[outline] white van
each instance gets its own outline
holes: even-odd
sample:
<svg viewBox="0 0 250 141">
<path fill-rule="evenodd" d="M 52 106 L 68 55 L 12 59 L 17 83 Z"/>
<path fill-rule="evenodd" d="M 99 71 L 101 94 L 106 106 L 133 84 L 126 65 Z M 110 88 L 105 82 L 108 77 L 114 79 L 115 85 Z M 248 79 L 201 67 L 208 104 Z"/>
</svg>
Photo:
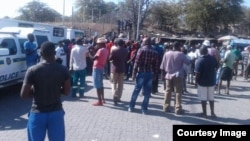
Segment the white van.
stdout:
<svg viewBox="0 0 250 141">
<path fill-rule="evenodd" d="M 22 80 L 27 69 L 26 61 L 25 57 L 25 52 L 23 46 L 24 42 L 27 41 L 27 38 L 15 34 L 1 33 L 0 34 L 0 88 L 15 84 L 22 82 Z"/>
<path fill-rule="evenodd" d="M 34 35 L 35 39 L 34 43 L 37 44 L 38 48 L 40 48 L 41 44 L 45 41 L 51 41 L 50 35 L 48 30 L 43 29 L 39 28 L 32 28 L 16 27 L 5 27 L 0 29 L 0 32 L 5 33 L 12 33 L 17 34 L 21 36 L 27 37 L 27 35 L 31 33 L 32 34 Z"/>
<path fill-rule="evenodd" d="M 37 29 L 32 28 L 32 29 L 25 28 L 25 30 L 18 29 L 18 30 L 14 28 L 4 28 L 0 29 L 0 88 L 1 88 L 12 85 L 22 82 L 26 71 L 27 70 L 26 57 L 24 49 L 24 42 L 27 41 L 27 34 L 31 33 L 34 34 L 37 46 L 40 47 L 41 44 L 45 41 L 50 41 L 48 36 L 46 32 L 42 31 L 40 31 Z"/>
<path fill-rule="evenodd" d="M 67 39 L 71 39 L 69 40 L 74 39 L 75 39 L 79 37 L 84 37 L 85 35 L 84 36 L 84 31 L 76 29 L 67 29 Z"/>
<path fill-rule="evenodd" d="M 32 28 L 48 30 L 49 32 L 49 37 L 51 38 L 51 42 L 55 43 L 53 44 L 58 44 L 59 41 L 66 39 L 67 33 L 67 28 L 65 26 L 53 25 L 49 24 L 41 23 L 26 21 L 11 19 L 6 19 L 0 18 L 0 28 L 9 27 L 29 28 Z"/>
</svg>

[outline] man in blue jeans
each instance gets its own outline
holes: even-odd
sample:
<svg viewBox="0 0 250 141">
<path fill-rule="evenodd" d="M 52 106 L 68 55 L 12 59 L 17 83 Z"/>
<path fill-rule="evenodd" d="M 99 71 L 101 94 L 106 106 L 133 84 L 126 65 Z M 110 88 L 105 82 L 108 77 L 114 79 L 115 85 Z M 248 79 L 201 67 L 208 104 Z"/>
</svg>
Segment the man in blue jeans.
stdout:
<svg viewBox="0 0 250 141">
<path fill-rule="evenodd" d="M 144 38 L 142 43 L 142 47 L 138 50 L 133 70 L 132 78 L 133 82 L 136 78 L 136 82 L 135 86 L 130 102 L 128 110 L 130 112 L 132 112 L 135 106 L 136 100 L 143 86 L 144 95 L 144 99 L 141 106 L 142 114 L 146 114 L 147 113 L 150 96 L 151 92 L 152 84 L 153 79 L 156 79 L 153 74 L 158 74 L 158 70 L 159 70 L 158 66 L 159 60 L 156 51 L 152 49 L 151 44 L 151 39 L 149 38 Z"/>
<path fill-rule="evenodd" d="M 61 95 L 69 95 L 71 85 L 70 82 L 70 74 L 67 68 L 61 65 L 55 61 L 55 45 L 50 42 L 44 42 L 41 46 L 41 55 L 45 61 L 42 62 L 29 68 L 26 73 L 25 76 L 20 94 L 22 98 L 27 98 L 32 97 L 33 99 L 31 110 L 29 113 L 28 126 L 27 124 L 28 136 L 28 141 L 41 141 L 45 140 L 46 132 L 48 133 L 48 137 L 50 141 L 64 141 L 65 139 L 64 113 L 61 100 Z"/>
</svg>

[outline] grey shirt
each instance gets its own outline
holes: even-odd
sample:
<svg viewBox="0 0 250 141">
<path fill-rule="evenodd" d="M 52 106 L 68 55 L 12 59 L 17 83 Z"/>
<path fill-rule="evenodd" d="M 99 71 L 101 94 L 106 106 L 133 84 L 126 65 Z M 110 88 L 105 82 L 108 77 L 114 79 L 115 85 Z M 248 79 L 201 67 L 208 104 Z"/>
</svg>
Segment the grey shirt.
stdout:
<svg viewBox="0 0 250 141">
<path fill-rule="evenodd" d="M 34 89 L 33 101 L 32 103 L 31 112 L 38 112 L 36 113 L 43 112 L 50 112 L 60 110 L 62 110 L 61 97 L 61 88 L 65 81 L 70 79 L 70 75 L 68 69 L 65 67 L 55 62 L 56 63 L 40 63 L 34 66 L 33 66 L 27 70 L 24 80 L 23 84 L 29 84 L 33 85 Z"/>
</svg>

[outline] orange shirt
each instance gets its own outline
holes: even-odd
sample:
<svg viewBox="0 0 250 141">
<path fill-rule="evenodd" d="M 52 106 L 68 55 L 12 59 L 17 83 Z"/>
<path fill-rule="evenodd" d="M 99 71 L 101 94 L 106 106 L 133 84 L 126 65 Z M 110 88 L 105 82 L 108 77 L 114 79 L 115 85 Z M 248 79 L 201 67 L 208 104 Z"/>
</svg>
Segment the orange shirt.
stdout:
<svg viewBox="0 0 250 141">
<path fill-rule="evenodd" d="M 106 48 L 108 49 L 109 55 L 110 53 L 111 47 L 114 45 L 113 42 L 110 42 L 106 44 Z"/>
</svg>

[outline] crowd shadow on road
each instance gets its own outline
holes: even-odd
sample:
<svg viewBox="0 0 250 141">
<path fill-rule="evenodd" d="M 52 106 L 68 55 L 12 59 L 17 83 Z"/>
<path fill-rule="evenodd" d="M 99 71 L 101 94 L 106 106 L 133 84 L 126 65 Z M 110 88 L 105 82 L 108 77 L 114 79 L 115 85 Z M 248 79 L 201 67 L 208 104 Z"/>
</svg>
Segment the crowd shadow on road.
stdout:
<svg viewBox="0 0 250 141">
<path fill-rule="evenodd" d="M 9 87 L 2 89 L 0 89 L 1 96 L 0 97 L 0 130 L 13 130 L 26 128 L 28 116 L 28 112 L 29 112 L 31 107 L 32 99 L 21 99 L 19 94 L 20 94 L 21 85 L 17 85 Z"/>
<path fill-rule="evenodd" d="M 164 112 L 162 109 L 162 105 L 163 104 L 156 101 L 154 102 L 150 102 L 149 107 L 148 113 L 144 116 L 154 116 L 166 118 L 169 120 L 174 121 L 178 121 L 184 124 L 207 125 L 229 124 L 236 124 L 240 125 L 249 124 L 250 119 L 245 120 L 234 118 L 226 117 L 222 117 L 212 118 L 209 114 L 206 118 L 199 116 L 199 113 L 193 113 L 185 109 L 184 108 L 185 114 L 181 115 L 175 115 L 173 107 L 170 113 Z M 200 102 L 195 94 L 187 94 L 185 95 L 184 95 L 182 100 L 183 104 L 187 105 L 191 105 L 200 104 Z M 105 105 L 106 107 L 117 110 L 128 112 L 128 108 L 129 102 L 124 101 L 116 105 L 112 104 L 108 105 Z M 135 104 L 137 105 L 133 112 L 135 114 L 142 114 L 140 109 L 141 101 L 139 103 L 139 101 Z M 152 97 L 150 98 L 155 98 L 159 99 L 164 95 L 160 94 Z M 172 95 L 172 101 L 170 102 L 174 103 L 174 95 Z M 234 100 L 233 97 L 232 100 Z"/>
</svg>

